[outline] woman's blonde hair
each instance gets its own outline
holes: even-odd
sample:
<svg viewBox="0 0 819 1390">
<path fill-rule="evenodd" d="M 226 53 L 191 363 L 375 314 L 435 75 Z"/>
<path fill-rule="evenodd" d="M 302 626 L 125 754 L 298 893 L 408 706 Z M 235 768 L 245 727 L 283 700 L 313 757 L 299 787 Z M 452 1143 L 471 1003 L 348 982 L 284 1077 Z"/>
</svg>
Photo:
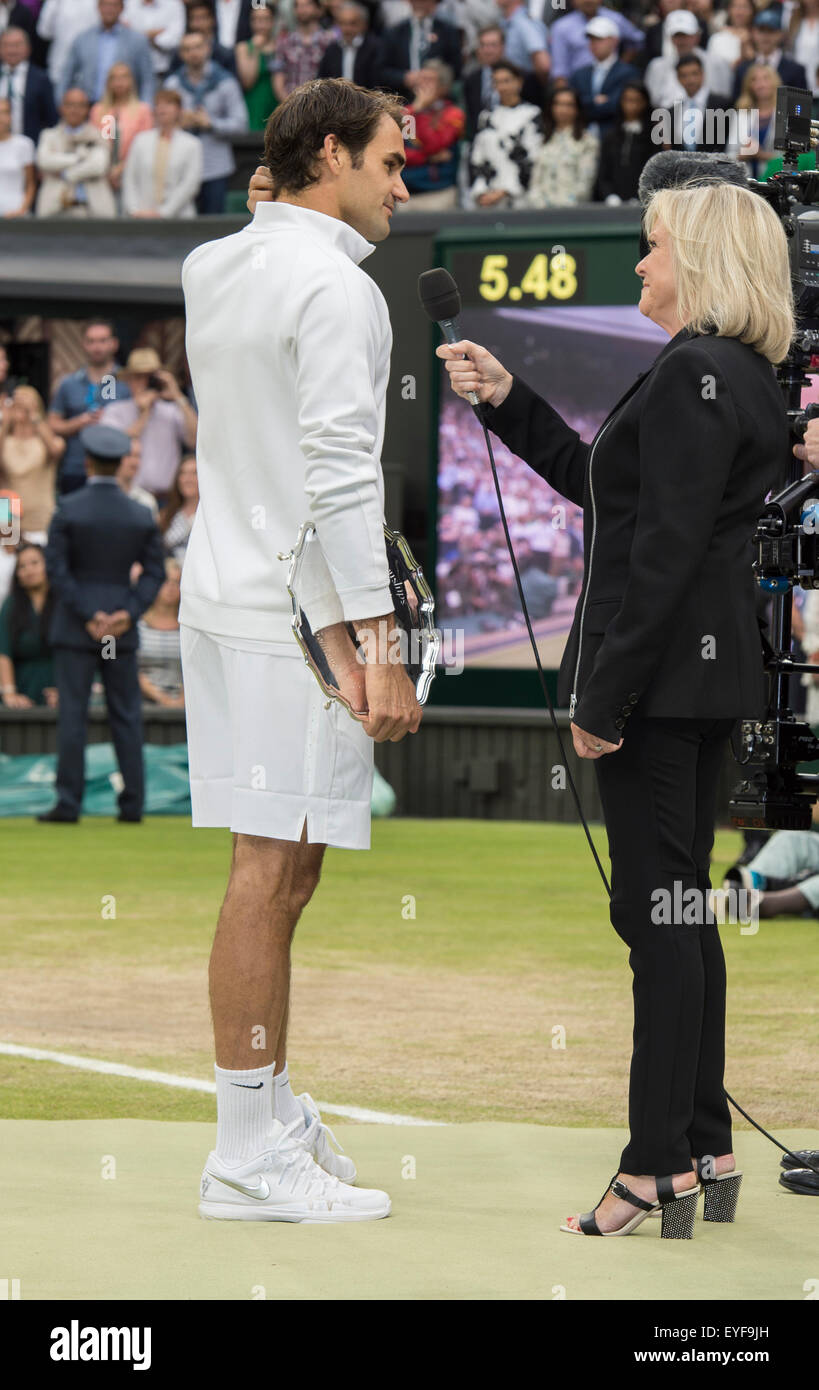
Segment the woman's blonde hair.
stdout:
<svg viewBox="0 0 819 1390">
<path fill-rule="evenodd" d="M 131 81 L 130 92 L 126 98 L 124 104 L 130 106 L 138 104 L 140 100 L 135 77 L 130 65 L 124 62 L 116 62 L 112 66 L 107 76 L 100 104 L 100 109 L 103 114 L 115 110 L 116 101 L 113 95 L 111 75 L 115 68 L 124 68 L 128 69 Z"/>
<path fill-rule="evenodd" d="M 677 292 L 677 314 L 680 322 L 699 332 L 739 338 L 776 365 L 785 358 L 796 329 L 786 233 L 773 209 L 762 196 L 733 183 L 713 181 L 704 184 L 699 180 L 689 180 L 678 188 L 658 190 L 649 201 L 643 218 L 647 237 L 658 220 L 669 233 L 671 260 Z"/>
<path fill-rule="evenodd" d="M 755 109 L 755 99 L 751 91 L 751 87 L 755 77 L 762 73 L 768 75 L 772 80 L 775 92 L 782 82 L 781 76 L 775 67 L 769 64 L 751 63 L 743 77 L 740 95 L 735 104 L 735 109 Z"/>
</svg>

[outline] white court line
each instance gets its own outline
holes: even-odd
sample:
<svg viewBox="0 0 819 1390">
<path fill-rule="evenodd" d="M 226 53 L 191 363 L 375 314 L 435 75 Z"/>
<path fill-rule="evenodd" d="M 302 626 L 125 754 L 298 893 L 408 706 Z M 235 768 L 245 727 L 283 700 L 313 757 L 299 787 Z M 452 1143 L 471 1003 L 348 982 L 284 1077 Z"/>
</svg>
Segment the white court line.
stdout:
<svg viewBox="0 0 819 1390">
<path fill-rule="evenodd" d="M 216 1082 L 185 1077 L 153 1070 L 133 1067 L 129 1065 L 0 1042 L 0 1054 L 23 1057 L 33 1060 L 49 1061 L 79 1069 L 156 1083 L 178 1088 L 215 1094 Z M 316 1102 L 320 1111 L 362 1122 L 427 1127 L 447 1123 L 355 1107 L 335 1105 L 323 1102 Z"/>
</svg>

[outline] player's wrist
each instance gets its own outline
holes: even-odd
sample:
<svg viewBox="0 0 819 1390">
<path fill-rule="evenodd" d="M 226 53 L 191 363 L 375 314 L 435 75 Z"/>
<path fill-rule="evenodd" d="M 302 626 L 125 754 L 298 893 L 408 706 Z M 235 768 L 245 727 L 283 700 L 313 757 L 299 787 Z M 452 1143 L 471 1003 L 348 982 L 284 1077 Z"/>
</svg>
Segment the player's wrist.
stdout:
<svg viewBox="0 0 819 1390">
<path fill-rule="evenodd" d="M 368 667 L 381 667 L 395 664 L 401 660 L 400 645 L 401 630 L 397 622 L 394 612 L 370 619 L 353 620 L 353 626 Z"/>
</svg>

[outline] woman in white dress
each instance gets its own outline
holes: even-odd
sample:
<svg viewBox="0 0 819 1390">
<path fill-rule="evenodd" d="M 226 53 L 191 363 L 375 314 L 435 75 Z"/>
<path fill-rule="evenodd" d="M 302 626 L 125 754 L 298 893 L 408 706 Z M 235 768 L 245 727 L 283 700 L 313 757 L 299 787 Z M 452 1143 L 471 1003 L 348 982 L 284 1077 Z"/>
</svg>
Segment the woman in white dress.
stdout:
<svg viewBox="0 0 819 1390">
<path fill-rule="evenodd" d="M 516 208 L 525 206 L 534 158 L 543 141 L 543 122 L 541 110 L 533 104 L 520 100 L 524 77 L 520 68 L 507 60 L 502 60 L 492 66 L 493 81 L 500 103 L 493 109 L 481 113 L 469 157 L 470 198 L 480 207 L 502 206 Z"/>
<path fill-rule="evenodd" d="M 598 136 L 586 128 L 578 97 L 572 88 L 564 88 L 553 92 L 544 125 L 545 139 L 535 159 L 526 207 L 534 208 L 563 207 L 591 201 L 599 164 L 600 142 Z"/>
</svg>

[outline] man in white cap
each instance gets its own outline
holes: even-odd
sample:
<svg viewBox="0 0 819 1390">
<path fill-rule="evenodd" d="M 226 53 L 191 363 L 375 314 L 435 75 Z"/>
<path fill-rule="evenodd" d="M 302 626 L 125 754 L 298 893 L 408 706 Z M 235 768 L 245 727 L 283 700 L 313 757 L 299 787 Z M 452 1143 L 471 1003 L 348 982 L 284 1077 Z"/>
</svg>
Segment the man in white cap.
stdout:
<svg viewBox="0 0 819 1390">
<path fill-rule="evenodd" d="M 656 57 L 646 67 L 645 82 L 654 108 L 672 109 L 676 101 L 686 101 L 687 93 L 677 77 L 676 65 L 680 58 L 693 53 L 700 58 L 703 65 L 706 88 L 716 92 L 732 92 L 733 76 L 729 62 L 699 47 L 700 25 L 695 13 L 686 9 L 670 11 L 664 22 L 665 32 L 671 39 L 675 51 L 674 58 Z"/>
<path fill-rule="evenodd" d="M 549 27 L 549 38 L 552 61 L 551 76 L 556 85 L 567 86 L 574 73 L 594 60 L 586 33 L 588 22 L 598 18 L 605 18 L 615 24 L 626 51 L 624 57 L 629 58 L 632 52 L 642 48 L 645 41 L 645 33 L 618 11 L 601 4 L 599 0 L 575 0 L 574 9 L 569 13 L 555 20 Z"/>
<path fill-rule="evenodd" d="M 613 21 L 603 16 L 597 16 L 587 24 L 585 31 L 594 62 L 580 68 L 572 75 L 571 84 L 579 97 L 584 115 L 592 131 L 602 138 L 612 126 L 617 113 L 620 94 L 627 81 L 642 80 L 639 71 L 632 65 L 622 62 L 618 57 L 620 34 L 618 27 Z"/>
</svg>

